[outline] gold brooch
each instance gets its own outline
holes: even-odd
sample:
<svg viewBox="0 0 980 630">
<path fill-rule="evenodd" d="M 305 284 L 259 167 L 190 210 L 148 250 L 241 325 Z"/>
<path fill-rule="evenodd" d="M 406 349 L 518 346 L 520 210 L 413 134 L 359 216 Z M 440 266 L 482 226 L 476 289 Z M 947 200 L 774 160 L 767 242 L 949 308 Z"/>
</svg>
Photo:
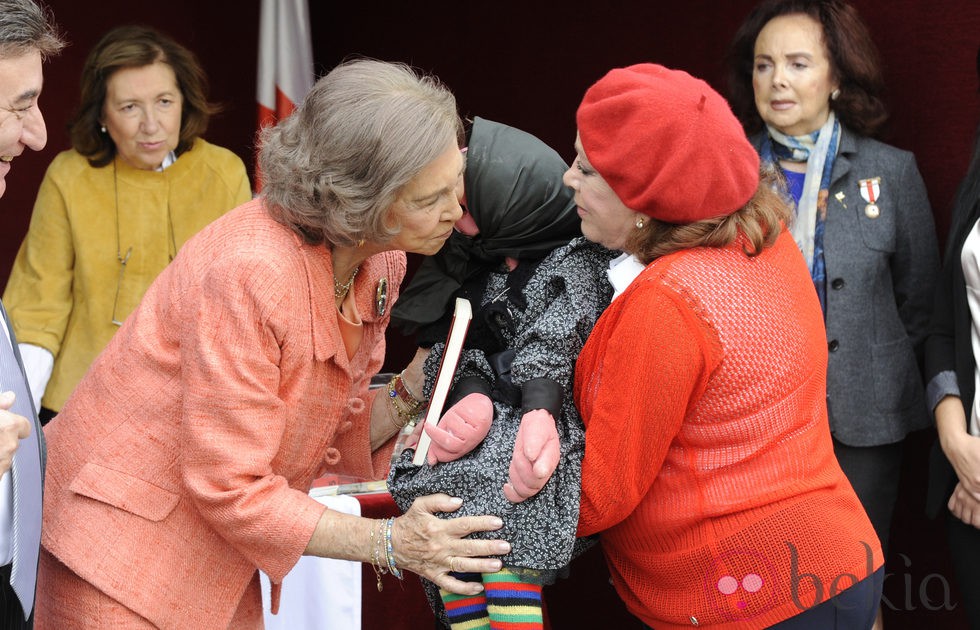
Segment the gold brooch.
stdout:
<svg viewBox="0 0 980 630">
<path fill-rule="evenodd" d="M 376 297 L 375 304 L 377 313 L 379 317 L 383 317 L 385 315 L 387 306 L 387 287 L 388 283 L 386 278 L 379 279 L 376 291 Z"/>
</svg>

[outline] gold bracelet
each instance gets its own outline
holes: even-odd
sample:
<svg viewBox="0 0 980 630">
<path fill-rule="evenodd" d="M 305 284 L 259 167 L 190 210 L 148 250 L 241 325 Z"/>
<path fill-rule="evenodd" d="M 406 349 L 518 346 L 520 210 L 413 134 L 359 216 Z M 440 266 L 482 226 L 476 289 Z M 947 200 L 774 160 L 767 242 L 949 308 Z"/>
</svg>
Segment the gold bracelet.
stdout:
<svg viewBox="0 0 980 630">
<path fill-rule="evenodd" d="M 372 523 L 370 531 L 372 554 L 372 566 L 376 575 L 377 583 L 377 588 L 380 593 L 383 589 L 382 576 L 387 573 L 387 568 L 386 563 L 382 564 L 381 558 L 384 546 L 384 531 L 385 523 L 384 519 L 380 519 L 377 524 L 379 524 L 377 538 L 375 535 L 375 530 Z"/>
<path fill-rule="evenodd" d="M 394 426 L 399 429 L 402 429 L 415 419 L 417 416 L 410 414 L 403 406 L 398 403 L 396 398 L 388 396 L 389 405 L 387 410 L 388 416 Z M 400 423 L 392 413 L 393 409 L 395 414 L 401 421 Z"/>
<path fill-rule="evenodd" d="M 401 409 L 393 399 L 388 398 L 389 402 L 386 406 L 386 416 L 394 427 L 400 431 L 407 426 L 414 426 L 417 421 L 421 416 L 421 414 L 413 416 L 408 414 L 405 410 Z M 402 419 L 402 422 L 397 421 L 395 413 Z"/>
<path fill-rule="evenodd" d="M 385 403 L 386 415 L 390 422 L 399 430 L 404 428 L 404 425 L 400 425 L 397 420 L 396 420 L 392 410 L 395 404 L 388 399 L 390 401 Z"/>
<path fill-rule="evenodd" d="M 391 405 L 401 422 L 400 424 L 392 418 L 392 420 L 396 427 L 400 429 L 415 421 L 420 415 L 426 403 L 415 398 L 409 393 L 405 387 L 400 374 L 391 378 L 386 386 L 385 393 Z"/>
</svg>

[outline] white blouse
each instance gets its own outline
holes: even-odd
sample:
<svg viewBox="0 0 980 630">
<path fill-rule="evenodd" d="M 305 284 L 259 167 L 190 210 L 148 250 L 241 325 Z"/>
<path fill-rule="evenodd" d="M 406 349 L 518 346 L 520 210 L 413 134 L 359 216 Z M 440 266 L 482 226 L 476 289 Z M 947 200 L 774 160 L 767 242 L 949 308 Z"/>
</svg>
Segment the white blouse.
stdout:
<svg viewBox="0 0 980 630">
<path fill-rule="evenodd" d="M 966 286 L 966 293 L 971 315 L 971 340 L 973 355 L 979 361 L 974 374 L 977 396 L 975 394 L 969 421 L 969 433 L 974 436 L 980 436 L 980 220 L 971 230 L 964 243 L 961 253 L 961 264 L 963 269 Z"/>
</svg>

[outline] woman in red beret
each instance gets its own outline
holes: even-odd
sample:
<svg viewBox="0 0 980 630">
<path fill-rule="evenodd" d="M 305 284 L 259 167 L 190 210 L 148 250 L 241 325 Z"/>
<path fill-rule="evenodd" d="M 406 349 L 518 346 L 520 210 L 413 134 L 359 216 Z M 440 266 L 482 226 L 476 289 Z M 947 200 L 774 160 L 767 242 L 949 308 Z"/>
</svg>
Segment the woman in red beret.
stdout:
<svg viewBox="0 0 980 630">
<path fill-rule="evenodd" d="M 724 99 L 701 80 L 657 65 L 643 64 L 611 71 L 588 90 L 577 112 L 577 158 L 564 180 L 573 189 L 585 237 L 630 254 L 639 274 L 612 274 L 619 294 L 600 318 L 577 360 L 574 395 L 586 428 L 579 535 L 599 534 L 615 588 L 633 614 L 657 630 L 692 628 L 867 629 L 873 623 L 883 582 L 882 553 L 875 531 L 834 457 L 825 401 L 827 355 L 821 310 L 807 268 L 785 223 L 788 209 L 767 180 L 759 181 L 759 159 Z"/>
</svg>

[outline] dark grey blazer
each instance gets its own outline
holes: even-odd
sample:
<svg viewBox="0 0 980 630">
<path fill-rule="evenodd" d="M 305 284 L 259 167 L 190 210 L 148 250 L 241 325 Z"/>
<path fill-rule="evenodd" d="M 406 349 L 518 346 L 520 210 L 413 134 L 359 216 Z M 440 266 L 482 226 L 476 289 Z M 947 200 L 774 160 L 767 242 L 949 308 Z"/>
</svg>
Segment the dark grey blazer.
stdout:
<svg viewBox="0 0 980 630">
<path fill-rule="evenodd" d="M 912 431 L 930 426 L 931 418 L 926 408 L 920 365 L 939 266 L 939 255 L 933 216 L 924 184 L 912 154 L 842 128 L 839 152 L 833 167 L 824 240 L 827 279 L 828 403 L 831 430 L 835 438 L 851 446 L 875 446 L 899 441 Z M 880 177 L 879 216 L 871 219 L 865 212 L 867 202 L 860 196 L 859 180 Z M 761 133 L 751 139 L 758 150 L 763 138 Z"/>
</svg>

